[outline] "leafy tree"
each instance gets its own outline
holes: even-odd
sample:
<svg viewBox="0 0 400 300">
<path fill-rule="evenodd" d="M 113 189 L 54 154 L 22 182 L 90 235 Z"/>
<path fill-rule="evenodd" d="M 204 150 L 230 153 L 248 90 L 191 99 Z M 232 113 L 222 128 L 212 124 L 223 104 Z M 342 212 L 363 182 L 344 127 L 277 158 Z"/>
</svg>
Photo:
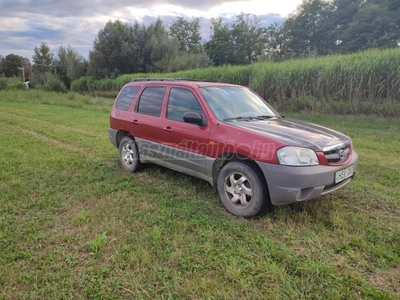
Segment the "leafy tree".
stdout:
<svg viewBox="0 0 400 300">
<path fill-rule="evenodd" d="M 287 41 L 283 29 L 283 24 L 275 22 L 266 28 L 266 47 L 263 54 L 262 59 L 265 60 L 269 60 L 278 61 L 282 60 L 286 57 L 287 53 L 287 47 L 286 43 Z"/>
<path fill-rule="evenodd" d="M 146 71 L 145 53 L 144 53 L 147 40 L 147 29 L 145 25 L 135 21 L 133 28 L 133 32 L 130 38 L 129 42 L 131 45 L 132 50 L 131 57 L 130 61 L 128 62 L 130 66 L 130 72 L 135 73 L 141 73 Z"/>
<path fill-rule="evenodd" d="M 199 18 L 193 18 L 191 22 L 182 17 L 178 17 L 178 18 L 170 27 L 170 35 L 178 40 L 179 44 L 180 44 L 179 51 L 184 52 L 198 53 L 201 52 L 202 47 L 201 43 L 200 26 L 199 24 L 200 20 Z"/>
<path fill-rule="evenodd" d="M 371 48 L 375 48 L 398 47 L 400 40 L 400 0 L 386 0 L 384 1 L 370 1 L 361 6 L 357 14 L 344 32 L 342 37 L 343 41 L 343 45 L 342 47 L 344 52 L 351 52 Z"/>
<path fill-rule="evenodd" d="M 236 16 L 236 20 L 233 22 L 231 32 L 234 49 L 234 64 L 247 64 L 252 63 L 257 61 L 259 57 L 263 54 L 267 40 L 266 32 L 266 28 L 262 27 L 259 20 L 256 16 L 252 16 L 248 14 L 241 13 L 240 15 Z"/>
<path fill-rule="evenodd" d="M 389 16 L 389 23 L 388 25 L 390 29 L 389 30 L 391 37 L 391 42 L 392 44 L 395 40 L 396 46 L 400 46 L 400 0 L 387 0 L 387 12 Z"/>
<path fill-rule="evenodd" d="M 283 43 L 283 51 L 287 53 L 290 52 L 294 56 L 301 56 L 313 54 L 322 55 L 333 53 L 351 52 L 373 48 L 398 47 L 400 40 L 400 0 L 304 0 L 295 13 L 291 15 L 285 22 L 280 34 L 284 36 Z"/>
<path fill-rule="evenodd" d="M 331 21 L 332 11 L 332 6 L 330 2 L 319 0 L 305 0 L 299 7 L 297 11 L 286 20 L 283 29 L 283 33 L 287 40 L 287 51 L 289 51 L 295 56 L 307 56 L 311 54 L 324 55 L 334 52 L 336 47 L 336 40 L 334 28 Z"/>
<path fill-rule="evenodd" d="M 205 51 L 203 45 L 201 44 L 200 25 L 199 26 L 200 18 L 193 18 L 191 22 L 181 17 L 169 27 L 170 36 L 169 41 L 175 44 L 177 41 L 180 48 L 170 47 L 168 59 L 162 61 L 167 63 L 163 65 L 163 71 L 172 72 L 184 70 L 208 67 L 212 65 L 212 61 Z"/>
<path fill-rule="evenodd" d="M 103 29 L 99 31 L 92 50 L 89 55 L 90 60 L 89 65 L 89 74 L 98 78 L 107 77 L 114 77 L 121 74 L 141 72 L 162 72 L 168 70 L 168 65 L 171 59 L 178 55 L 179 44 L 175 38 L 171 38 L 160 18 L 156 22 L 147 27 L 136 22 L 132 25 L 124 24 L 120 21 L 109 21 Z"/>
<path fill-rule="evenodd" d="M 179 44 L 176 39 L 171 39 L 168 32 L 162 22 L 159 18 L 155 23 L 150 25 L 147 29 L 146 35 L 148 39 L 144 48 L 144 52 L 145 72 L 164 72 L 168 69 L 168 65 L 171 60 L 178 55 L 179 48 Z"/>
<path fill-rule="evenodd" d="M 3 74 L 4 72 L 4 60 L 5 60 L 3 56 L 1 54 L 0 56 L 0 74 Z"/>
<path fill-rule="evenodd" d="M 89 64 L 89 74 L 98 78 L 113 76 L 116 76 L 120 74 L 129 73 L 130 69 L 130 65 L 128 63 L 131 58 L 132 49 L 129 43 L 130 38 L 133 34 L 133 29 L 127 24 L 122 23 L 119 19 L 116 21 L 108 21 L 103 29 L 99 30 L 97 37 L 94 42 L 93 50 L 89 54 L 90 61 Z"/>
<path fill-rule="evenodd" d="M 245 64 L 252 63 L 258 60 L 264 55 L 267 39 L 267 29 L 263 27 L 257 17 L 242 13 L 242 14 L 236 16 L 235 21 L 230 24 L 224 24 L 221 18 L 211 19 L 213 33 L 210 40 L 206 45 L 206 49 L 215 65 L 230 64 Z"/>
<path fill-rule="evenodd" d="M 60 80 L 64 83 L 67 88 L 69 88 L 72 81 L 86 74 L 87 68 L 87 63 L 83 56 L 77 52 L 70 46 L 66 47 L 60 46 L 57 54 L 57 58 L 53 61 L 57 68 L 57 73 Z"/>
<path fill-rule="evenodd" d="M 349 27 L 354 18 L 358 13 L 360 8 L 364 2 L 363 0 L 334 0 L 332 6 L 333 11 L 330 20 L 333 26 L 335 35 L 335 40 L 338 47 L 338 52 L 342 51 L 341 50 L 343 39 L 343 34 Z"/>
<path fill-rule="evenodd" d="M 222 18 L 212 18 L 211 21 L 212 25 L 211 27 L 213 32 L 210 41 L 206 43 L 205 47 L 211 58 L 215 66 L 232 63 L 233 61 L 234 51 L 233 42 L 231 34 L 231 30 L 228 24 L 223 23 Z"/>
<path fill-rule="evenodd" d="M 52 54 L 49 46 L 44 42 L 42 42 L 40 46 L 34 48 L 33 62 L 34 62 L 35 71 L 39 71 L 37 72 L 42 73 L 50 72 L 50 69 L 53 63 L 53 54 Z"/>
<path fill-rule="evenodd" d="M 24 58 L 18 55 L 12 54 L 10 54 L 5 57 L 3 65 L 5 78 L 6 77 L 22 77 L 22 70 L 21 70 L 24 66 Z"/>
</svg>

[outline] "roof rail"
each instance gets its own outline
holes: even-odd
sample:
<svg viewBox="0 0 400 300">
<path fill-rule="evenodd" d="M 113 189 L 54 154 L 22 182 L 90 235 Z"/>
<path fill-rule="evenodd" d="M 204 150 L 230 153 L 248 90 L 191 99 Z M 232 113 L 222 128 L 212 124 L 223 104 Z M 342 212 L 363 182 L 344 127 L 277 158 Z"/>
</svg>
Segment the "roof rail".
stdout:
<svg viewBox="0 0 400 300">
<path fill-rule="evenodd" d="M 173 78 L 137 78 L 133 80 L 132 81 L 132 82 L 147 81 L 177 81 L 177 79 Z"/>
<path fill-rule="evenodd" d="M 152 81 L 206 81 L 204 80 L 197 79 L 185 78 L 135 78 L 137 79 L 133 79 L 132 82 Z"/>
<path fill-rule="evenodd" d="M 198 79 L 186 78 L 179 78 L 176 80 L 191 81 L 195 81 L 208 82 L 205 80 Z"/>
</svg>

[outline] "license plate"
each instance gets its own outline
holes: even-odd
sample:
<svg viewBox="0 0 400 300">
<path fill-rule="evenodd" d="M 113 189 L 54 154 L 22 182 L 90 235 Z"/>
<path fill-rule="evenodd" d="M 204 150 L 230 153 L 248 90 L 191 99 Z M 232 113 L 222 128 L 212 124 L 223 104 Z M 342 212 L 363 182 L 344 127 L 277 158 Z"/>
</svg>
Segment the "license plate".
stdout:
<svg viewBox="0 0 400 300">
<path fill-rule="evenodd" d="M 335 183 L 338 183 L 345 180 L 346 179 L 352 176 L 353 176 L 354 172 L 354 168 L 355 167 L 351 166 L 344 169 L 335 173 Z"/>
</svg>

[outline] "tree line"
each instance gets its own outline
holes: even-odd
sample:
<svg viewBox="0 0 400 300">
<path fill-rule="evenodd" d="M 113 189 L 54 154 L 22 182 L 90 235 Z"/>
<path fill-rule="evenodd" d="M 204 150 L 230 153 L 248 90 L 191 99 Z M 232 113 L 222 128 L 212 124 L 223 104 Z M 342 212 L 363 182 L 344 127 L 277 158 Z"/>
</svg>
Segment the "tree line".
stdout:
<svg viewBox="0 0 400 300">
<path fill-rule="evenodd" d="M 270 28 L 269 35 L 271 48 L 279 55 L 285 57 L 300 57 L 308 55 L 320 55 L 349 53 L 374 48 L 398 47 L 400 42 L 400 0 L 335 0 L 331 1 L 321 0 L 305 0 L 298 8 L 282 25 L 275 25 Z"/>
<path fill-rule="evenodd" d="M 160 19 L 148 26 L 139 22 L 125 23 L 119 21 L 108 21 L 98 33 L 87 59 L 70 47 L 61 46 L 54 55 L 48 45 L 44 43 L 34 49 L 33 62 L 32 66 L 27 58 L 12 54 L 0 58 L 0 70 L 6 77 L 19 76 L 22 72 L 29 78 L 33 72 L 35 82 L 42 84 L 54 80 L 61 81 L 67 88 L 74 79 L 87 74 L 96 78 L 112 78 L 129 73 L 172 72 L 182 70 L 224 65 L 240 65 L 269 60 L 279 61 L 293 58 L 355 52 L 372 48 L 398 47 L 400 42 L 400 0 L 304 0 L 294 13 L 288 16 L 283 23 L 275 23 L 267 27 L 263 26 L 261 22 L 256 16 L 242 13 L 229 23 L 221 18 L 211 19 L 210 36 L 206 42 L 201 35 L 199 18 L 186 19 L 180 16 L 170 26 L 166 26 Z"/>
</svg>

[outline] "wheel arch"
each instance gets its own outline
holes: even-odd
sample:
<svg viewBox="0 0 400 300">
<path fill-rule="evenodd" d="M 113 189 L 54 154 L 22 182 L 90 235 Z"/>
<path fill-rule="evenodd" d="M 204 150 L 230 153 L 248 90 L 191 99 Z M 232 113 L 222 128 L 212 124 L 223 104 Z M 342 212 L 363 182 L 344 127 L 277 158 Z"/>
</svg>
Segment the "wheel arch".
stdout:
<svg viewBox="0 0 400 300">
<path fill-rule="evenodd" d="M 234 161 L 240 161 L 250 165 L 258 171 L 262 176 L 264 182 L 267 188 L 268 195 L 269 193 L 268 183 L 260 167 L 255 161 L 250 159 L 247 157 L 234 153 L 226 153 L 222 154 L 214 161 L 212 173 L 213 182 L 212 183 L 213 187 L 216 187 L 219 174 L 222 168 L 228 163 Z"/>
<path fill-rule="evenodd" d="M 128 136 L 132 138 L 133 139 L 135 138 L 128 132 L 123 130 L 119 130 L 117 133 L 116 138 L 116 143 L 118 148 L 119 146 L 121 141 L 124 137 Z"/>
</svg>

